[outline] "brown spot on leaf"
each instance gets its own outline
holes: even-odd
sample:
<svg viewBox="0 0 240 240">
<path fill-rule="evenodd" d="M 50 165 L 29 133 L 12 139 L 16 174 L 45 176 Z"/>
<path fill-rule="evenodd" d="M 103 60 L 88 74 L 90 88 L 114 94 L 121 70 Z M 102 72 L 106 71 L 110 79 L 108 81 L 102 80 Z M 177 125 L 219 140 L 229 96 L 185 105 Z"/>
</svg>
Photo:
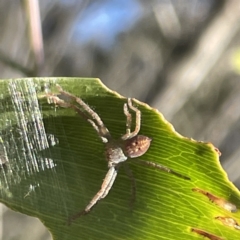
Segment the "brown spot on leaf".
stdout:
<svg viewBox="0 0 240 240">
<path fill-rule="evenodd" d="M 240 230 L 240 227 L 236 220 L 230 217 L 229 217 L 218 216 L 214 218 L 220 221 L 225 225 L 230 227 L 234 227 L 235 229 Z"/>
<path fill-rule="evenodd" d="M 196 233 L 204 237 L 206 237 L 211 240 L 223 240 L 223 239 L 217 236 L 212 234 L 200 229 L 195 228 L 191 228 L 191 231 Z"/>
<path fill-rule="evenodd" d="M 237 212 L 237 208 L 236 205 L 233 204 L 222 198 L 216 196 L 212 194 L 211 193 L 201 189 L 197 188 L 193 188 L 192 191 L 201 193 L 202 194 L 206 196 L 209 200 L 217 205 L 222 208 L 228 211 L 233 212 Z"/>
</svg>

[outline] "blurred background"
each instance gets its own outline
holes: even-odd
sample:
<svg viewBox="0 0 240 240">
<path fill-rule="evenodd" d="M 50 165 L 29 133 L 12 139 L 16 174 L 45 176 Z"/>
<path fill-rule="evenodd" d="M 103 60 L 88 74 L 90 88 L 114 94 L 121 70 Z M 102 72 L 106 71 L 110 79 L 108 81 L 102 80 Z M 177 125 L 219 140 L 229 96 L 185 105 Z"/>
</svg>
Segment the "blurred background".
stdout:
<svg viewBox="0 0 240 240">
<path fill-rule="evenodd" d="M 222 152 L 221 161 L 230 179 L 236 186 L 240 187 L 240 173 L 239 169 L 240 161 L 240 58 L 240 0 L 100 0 L 96 1 L 86 0 L 46 0 L 42 1 L 32 0 L 18 1 L 0 0 L 0 68 L 1 78 L 10 78 L 34 76 L 98 77 L 110 88 L 125 96 L 137 98 L 158 109 L 173 125 L 177 131 L 184 136 L 198 140 L 211 142 Z M 0 239 L 8 240 L 17 239 L 32 240 L 33 233 L 35 240 L 45 239 L 50 240 L 51 236 L 38 220 L 8 210 L 5 206 L 0 205 Z"/>
</svg>

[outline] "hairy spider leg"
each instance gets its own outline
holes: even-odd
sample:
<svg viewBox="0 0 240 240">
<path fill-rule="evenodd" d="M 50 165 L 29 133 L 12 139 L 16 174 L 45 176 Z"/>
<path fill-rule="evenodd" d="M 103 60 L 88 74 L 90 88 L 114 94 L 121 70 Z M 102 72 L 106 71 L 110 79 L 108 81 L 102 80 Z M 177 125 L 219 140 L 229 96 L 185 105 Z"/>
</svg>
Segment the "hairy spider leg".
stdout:
<svg viewBox="0 0 240 240">
<path fill-rule="evenodd" d="M 105 198 L 108 194 L 116 178 L 118 169 L 119 168 L 119 164 L 118 166 L 112 167 L 109 169 L 114 168 L 115 172 L 114 170 L 113 175 L 110 182 L 108 183 L 107 187 L 106 187 L 104 192 L 102 196 L 101 195 L 101 199 Z"/>
<path fill-rule="evenodd" d="M 72 108 L 76 111 L 88 121 L 93 127 L 97 132 L 99 136 L 102 140 L 104 143 L 108 142 L 111 137 L 109 131 L 102 121 L 98 114 L 91 109 L 90 106 L 85 103 L 82 99 L 71 94 L 63 90 L 60 86 L 61 85 L 57 85 L 57 87 L 59 91 L 62 95 L 66 96 L 71 99 L 71 100 L 76 102 L 90 115 L 92 119 L 91 119 L 76 106 L 72 104 L 68 103 L 66 104 L 70 104 L 68 106 Z"/>
<path fill-rule="evenodd" d="M 48 94 L 48 99 L 49 99 L 55 104 L 61 107 L 66 108 L 71 108 L 77 112 L 82 118 L 89 122 L 96 131 L 101 139 L 104 143 L 108 142 L 108 139 L 102 136 L 100 132 L 98 127 L 93 120 L 89 119 L 89 118 L 81 109 L 74 105 L 66 102 L 55 95 L 51 94 Z M 68 97 L 70 96 L 65 94 L 66 93 L 60 93 L 63 95 L 65 95 Z"/>
<path fill-rule="evenodd" d="M 126 133 L 128 136 L 131 132 L 132 119 L 132 115 L 130 113 L 128 109 L 127 103 L 125 103 L 123 109 L 124 113 L 126 117 Z"/>
<path fill-rule="evenodd" d="M 147 166 L 156 168 L 162 171 L 164 171 L 172 174 L 178 177 L 182 178 L 186 180 L 191 180 L 190 178 L 179 173 L 167 167 L 160 164 L 154 163 L 155 162 L 146 161 L 138 159 L 133 159 L 131 160 L 139 164 L 141 164 Z"/>
<path fill-rule="evenodd" d="M 76 106 L 66 102 L 65 101 L 61 99 L 57 96 L 53 94 L 48 94 L 48 101 L 50 98 L 50 102 L 48 103 L 52 103 L 53 102 L 54 104 L 64 108 L 71 108 L 76 111 L 80 116 L 81 114 L 81 117 L 88 121 L 88 116 L 77 107 Z M 96 126 L 95 124 L 95 126 L 94 129 Z"/>
<path fill-rule="evenodd" d="M 101 188 L 97 193 L 92 199 L 88 205 L 86 206 L 84 210 L 70 217 L 68 222 L 69 224 L 76 219 L 81 216 L 84 215 L 90 211 L 91 209 L 98 201 L 106 196 L 111 188 L 116 178 L 117 174 L 117 168 L 113 166 L 111 167 L 110 167 L 105 177 L 101 186 Z"/>
<path fill-rule="evenodd" d="M 128 108 L 126 104 L 124 104 L 124 114 L 126 115 L 127 121 L 127 125 L 126 134 L 121 137 L 122 140 L 125 140 L 130 139 L 134 137 L 138 134 L 140 130 L 141 120 L 141 112 L 137 108 L 132 105 L 132 99 L 130 98 L 128 98 Z M 132 118 L 130 113 L 128 109 L 129 108 L 136 113 L 136 120 L 135 129 L 132 133 L 130 128 L 131 126 L 131 120 Z"/>
</svg>

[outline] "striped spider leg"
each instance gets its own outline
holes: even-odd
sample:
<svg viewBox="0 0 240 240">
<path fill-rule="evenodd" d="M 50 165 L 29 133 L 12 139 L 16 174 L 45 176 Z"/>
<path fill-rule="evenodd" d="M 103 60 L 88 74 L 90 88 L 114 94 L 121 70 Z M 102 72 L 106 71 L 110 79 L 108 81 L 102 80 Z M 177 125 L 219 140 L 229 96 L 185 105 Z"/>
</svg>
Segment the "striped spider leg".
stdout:
<svg viewBox="0 0 240 240">
<path fill-rule="evenodd" d="M 74 220 L 83 215 L 87 214 L 96 203 L 107 196 L 116 178 L 119 167 L 129 158 L 136 158 L 146 153 L 150 146 L 152 139 L 146 136 L 138 134 L 141 126 L 141 111 L 132 105 L 132 99 L 128 97 L 127 103 L 124 104 L 123 111 L 126 117 L 126 133 L 117 140 L 113 139 L 109 131 L 97 113 L 92 110 L 82 99 L 71 94 L 65 91 L 58 85 L 57 86 L 60 95 L 48 94 L 47 95 L 49 102 L 65 108 L 71 108 L 89 122 L 96 131 L 105 146 L 106 159 L 108 163 L 108 171 L 104 179 L 100 189 L 85 208 L 85 209 L 81 211 L 69 218 L 69 225 Z M 145 165 L 173 174 L 184 179 L 190 179 L 162 165 L 156 163 L 137 159 L 136 162 Z M 132 116 L 130 110 L 136 113 L 135 129 L 131 132 Z M 133 192 L 135 192 L 135 181 L 131 173 L 131 176 Z"/>
</svg>

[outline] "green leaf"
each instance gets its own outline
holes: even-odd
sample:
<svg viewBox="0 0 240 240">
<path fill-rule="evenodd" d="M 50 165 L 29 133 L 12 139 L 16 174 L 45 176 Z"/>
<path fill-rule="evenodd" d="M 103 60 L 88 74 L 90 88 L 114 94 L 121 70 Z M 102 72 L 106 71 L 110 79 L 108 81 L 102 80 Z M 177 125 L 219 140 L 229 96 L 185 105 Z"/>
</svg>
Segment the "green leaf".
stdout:
<svg viewBox="0 0 240 240">
<path fill-rule="evenodd" d="M 72 109 L 58 108 L 48 103 L 43 89 L 57 92 L 55 83 L 59 84 L 67 91 L 75 95 L 79 96 L 97 112 L 110 131 L 113 137 L 117 139 L 126 132 L 126 120 L 123 111 L 123 105 L 127 100 L 118 94 L 108 89 L 97 79 L 71 78 L 35 78 L 28 79 L 4 80 L 0 82 L 0 106 L 1 110 L 0 127 L 0 160 L 3 164 L 0 173 L 0 200 L 9 207 L 17 211 L 39 218 L 50 231 L 55 239 L 176 239 L 203 239 L 200 235 L 191 231 L 191 228 L 198 228 L 225 239 L 240 239 L 240 234 L 236 229 L 225 225 L 214 217 L 221 216 L 231 217 L 240 222 L 239 212 L 235 213 L 229 212 L 200 193 L 192 191 L 193 188 L 200 188 L 232 203 L 239 208 L 239 192 L 228 179 L 219 162 L 219 153 L 211 143 L 198 142 L 184 137 L 175 132 L 173 128 L 158 111 L 138 101 L 133 102 L 142 112 L 142 121 L 140 133 L 153 139 L 150 148 L 141 159 L 160 163 L 192 179 L 185 180 L 164 172 L 128 161 L 136 182 L 136 198 L 133 206 L 129 208 L 129 202 L 131 198 L 131 182 L 122 167 L 110 192 L 110 193 L 95 206 L 90 213 L 77 219 L 70 226 L 66 224 L 68 217 L 83 209 L 100 188 L 103 180 L 108 169 L 104 154 L 104 146 L 91 125 L 75 113 Z"/>
</svg>

